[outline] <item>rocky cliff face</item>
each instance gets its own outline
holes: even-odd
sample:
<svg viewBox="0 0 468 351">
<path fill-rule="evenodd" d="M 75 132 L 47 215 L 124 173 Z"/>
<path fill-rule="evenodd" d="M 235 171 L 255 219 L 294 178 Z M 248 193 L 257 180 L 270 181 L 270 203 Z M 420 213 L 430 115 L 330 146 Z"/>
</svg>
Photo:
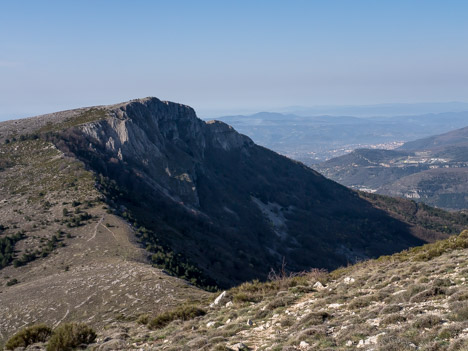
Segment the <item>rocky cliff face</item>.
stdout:
<svg viewBox="0 0 468 351">
<path fill-rule="evenodd" d="M 202 170 L 206 148 L 220 149 L 226 151 L 235 149 L 243 153 L 254 144 L 248 137 L 238 134 L 229 126 L 221 122 L 215 121 L 205 123 L 196 117 L 194 110 L 190 107 L 169 102 L 163 102 L 153 98 L 148 98 L 110 107 L 110 118 L 81 126 L 80 130 L 89 142 L 88 151 L 95 152 L 97 157 L 106 159 L 110 162 L 119 163 L 126 167 L 132 167 L 154 191 L 161 192 L 168 197 L 177 202 L 181 202 L 186 206 L 196 208 L 200 206 L 197 185 L 197 173 Z"/>
<path fill-rule="evenodd" d="M 65 117 L 56 113 L 57 124 L 41 122 L 40 129 L 62 152 L 81 160 L 100 180 L 98 187 L 116 213 L 126 217 L 140 232 L 140 241 L 153 255 L 153 262 L 170 268 L 173 273 L 189 278 L 194 276 L 192 264 L 223 287 L 255 278 L 265 279 L 272 268 L 278 268 L 285 259 L 290 270 L 299 271 L 315 267 L 332 268 L 365 258 L 390 253 L 462 230 L 463 220 L 453 215 L 432 217 L 422 222 L 399 215 L 391 210 L 378 208 L 356 193 L 325 178 L 310 168 L 257 145 L 222 122 L 214 121 L 206 123 L 198 119 L 190 107 L 153 98 L 146 98 L 121 104 L 84 109 L 75 114 L 68 111 Z"/>
</svg>

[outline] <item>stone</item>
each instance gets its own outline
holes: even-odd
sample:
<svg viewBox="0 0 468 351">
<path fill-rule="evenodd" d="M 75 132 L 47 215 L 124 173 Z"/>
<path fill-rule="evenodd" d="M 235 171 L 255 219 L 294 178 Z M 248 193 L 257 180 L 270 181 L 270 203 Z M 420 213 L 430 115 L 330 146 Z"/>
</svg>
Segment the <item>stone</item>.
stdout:
<svg viewBox="0 0 468 351">
<path fill-rule="evenodd" d="M 226 294 L 226 291 L 224 291 L 214 300 L 214 304 L 217 305 L 220 303 L 223 298 L 225 298 Z"/>
<path fill-rule="evenodd" d="M 310 346 L 310 344 L 304 341 L 301 341 L 299 345 L 299 348 L 302 349 L 308 349 Z"/>
<path fill-rule="evenodd" d="M 238 343 L 232 346 L 232 349 L 235 351 L 246 351 L 250 350 L 246 345 L 241 342 L 239 343 Z"/>
<path fill-rule="evenodd" d="M 106 342 L 99 346 L 98 350 L 101 351 L 109 351 L 121 349 L 125 349 L 125 342 L 122 340 L 117 339 L 113 339 L 111 340 Z"/>
<path fill-rule="evenodd" d="M 313 286 L 313 288 L 318 289 L 316 290 L 321 290 L 325 289 L 325 288 L 321 282 L 317 281 Z"/>
<path fill-rule="evenodd" d="M 226 291 L 223 291 L 220 295 L 216 297 L 216 298 L 212 304 L 210 304 L 210 307 L 212 307 L 216 306 L 220 304 L 226 300 Z"/>
</svg>

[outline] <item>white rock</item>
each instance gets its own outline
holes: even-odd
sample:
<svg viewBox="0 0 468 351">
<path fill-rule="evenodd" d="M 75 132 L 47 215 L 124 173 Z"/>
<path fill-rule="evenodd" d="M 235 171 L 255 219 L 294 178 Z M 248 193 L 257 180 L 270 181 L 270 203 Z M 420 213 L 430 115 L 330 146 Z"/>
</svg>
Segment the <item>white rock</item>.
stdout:
<svg viewBox="0 0 468 351">
<path fill-rule="evenodd" d="M 210 307 L 213 307 L 220 304 L 225 297 L 226 295 L 226 291 L 223 291 L 214 301 L 211 305 L 210 303 Z"/>
<path fill-rule="evenodd" d="M 345 345 L 348 347 L 352 346 L 353 344 L 352 340 L 348 340 Z"/>
<path fill-rule="evenodd" d="M 214 304 L 217 305 L 221 302 L 221 301 L 226 295 L 226 291 L 224 291 L 214 300 Z"/>
<path fill-rule="evenodd" d="M 346 284 L 351 284 L 355 282 L 355 279 L 351 277 L 345 277 L 343 281 Z"/>
<path fill-rule="evenodd" d="M 233 303 L 234 302 L 230 301 L 226 303 L 225 307 L 229 307 L 233 305 Z"/>
<path fill-rule="evenodd" d="M 299 345 L 300 350 L 301 349 L 305 349 L 309 348 L 310 344 L 304 341 L 301 341 Z"/>
<path fill-rule="evenodd" d="M 232 346 L 233 350 L 238 351 L 250 350 L 249 349 L 245 344 L 244 344 L 240 342 L 241 343 L 238 343 Z"/>
<path fill-rule="evenodd" d="M 378 344 L 377 343 L 378 339 L 381 336 L 387 334 L 384 332 L 370 337 L 365 340 L 361 339 L 358 344 L 357 347 L 357 348 L 361 348 L 365 346 Z"/>
<path fill-rule="evenodd" d="M 318 290 L 321 290 L 325 289 L 325 288 L 321 282 L 319 281 L 318 281 L 313 285 L 313 289 L 314 288 Z"/>
<path fill-rule="evenodd" d="M 211 327 L 215 325 L 215 322 L 213 321 L 211 321 L 207 323 L 206 326 L 207 327 Z"/>
<path fill-rule="evenodd" d="M 338 308 L 342 306 L 344 304 L 334 303 L 332 304 L 330 304 L 329 303 L 328 308 Z"/>
</svg>

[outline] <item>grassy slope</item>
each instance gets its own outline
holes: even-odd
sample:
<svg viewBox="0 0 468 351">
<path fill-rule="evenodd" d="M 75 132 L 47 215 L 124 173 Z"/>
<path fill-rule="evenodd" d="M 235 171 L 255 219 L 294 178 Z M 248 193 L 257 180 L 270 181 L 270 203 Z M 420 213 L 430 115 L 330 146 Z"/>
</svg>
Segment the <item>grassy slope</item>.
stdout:
<svg viewBox="0 0 468 351">
<path fill-rule="evenodd" d="M 102 326 L 103 320 L 126 319 L 148 310 L 163 311 L 190 297 L 196 299 L 206 296 L 204 292 L 189 286 L 186 282 L 168 276 L 150 265 L 146 259 L 147 253 L 139 248 L 133 230 L 124 220 L 108 212 L 100 194 L 96 189 L 94 175 L 86 170 L 79 161 L 65 156 L 50 143 L 40 139 L 24 139 L 0 145 L 0 226 L 0 239 L 18 237 L 9 250 L 11 256 L 0 269 L 0 342 L 24 326 L 39 321 L 53 325 L 70 320 L 86 321 L 97 327 Z"/>
<path fill-rule="evenodd" d="M 279 274 L 274 281 L 263 283 L 256 282 L 246 283 L 227 291 L 227 297 L 215 307 L 203 306 L 207 314 L 188 321 L 175 321 L 161 329 L 151 330 L 142 325 L 131 323 L 125 325 L 129 334 L 128 338 L 121 339 L 123 349 L 151 348 L 165 350 L 223 350 L 236 349 L 235 345 L 242 341 L 249 349 L 262 350 L 353 350 L 357 348 L 364 350 L 400 351 L 413 350 L 466 350 L 468 346 L 468 231 L 464 231 L 461 235 L 389 256 L 364 262 L 334 271 L 329 274 L 317 270 L 292 278 Z M 318 286 L 317 281 L 321 282 L 325 287 Z M 99 343 L 103 343 L 101 334 Z"/>
<path fill-rule="evenodd" d="M 144 314 L 136 321 L 113 321 L 100 331 L 96 343 L 89 348 L 127 350 L 238 350 L 239 343 L 243 343 L 247 350 L 322 350 L 337 351 L 360 350 L 397 351 L 418 350 L 465 351 L 468 347 L 468 229 L 458 235 L 448 239 L 336 270 L 330 273 L 315 270 L 293 277 L 284 272 L 279 272 L 267 283 L 254 282 L 246 283 L 226 291 L 225 297 L 216 305 L 201 304 L 189 299 L 171 312 L 162 314 Z"/>
</svg>

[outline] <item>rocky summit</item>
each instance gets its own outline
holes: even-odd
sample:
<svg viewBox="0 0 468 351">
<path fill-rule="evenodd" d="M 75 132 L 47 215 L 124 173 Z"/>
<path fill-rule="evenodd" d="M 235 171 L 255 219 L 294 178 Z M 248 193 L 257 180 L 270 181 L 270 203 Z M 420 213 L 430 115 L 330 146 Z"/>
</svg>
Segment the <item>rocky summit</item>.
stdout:
<svg viewBox="0 0 468 351">
<path fill-rule="evenodd" d="M 84 108 L 0 123 L 0 340 L 5 341 L 24 327 L 44 323 L 47 327 L 37 327 L 28 333 L 41 336 L 53 333 L 49 348 L 63 338 L 63 334 L 82 335 L 77 345 L 98 342 L 102 350 L 125 348 L 139 342 L 140 329 L 145 331 L 140 337 L 145 341 L 147 329 L 178 328 L 172 321 L 202 318 L 213 297 L 208 291 L 234 287 L 237 297 L 224 303 L 256 303 L 259 298 L 249 297 L 253 290 L 262 295 L 269 283 L 234 286 L 256 279 L 275 281 L 289 273 L 305 277 L 304 272 L 324 272 L 359 261 L 393 253 L 460 233 L 468 224 L 467 214 L 439 210 L 412 201 L 356 192 L 327 179 L 312 169 L 257 145 L 223 122 L 199 120 L 191 107 L 152 98 L 145 98 L 115 105 Z M 312 278 L 301 283 L 316 289 L 331 283 Z M 82 326 L 66 322 L 86 323 L 99 331 L 97 340 Z M 258 327 L 260 316 L 250 316 L 243 324 Z M 231 340 L 220 334 L 219 341 L 233 347 Z M 206 320 L 206 324 L 218 328 L 219 320 Z M 262 347 L 245 339 L 246 347 Z M 116 334 L 104 336 L 110 325 Z M 190 349 L 202 349 L 194 340 Z M 271 315 L 270 326 L 280 323 Z M 106 338 L 116 344 L 104 346 Z"/>
</svg>

